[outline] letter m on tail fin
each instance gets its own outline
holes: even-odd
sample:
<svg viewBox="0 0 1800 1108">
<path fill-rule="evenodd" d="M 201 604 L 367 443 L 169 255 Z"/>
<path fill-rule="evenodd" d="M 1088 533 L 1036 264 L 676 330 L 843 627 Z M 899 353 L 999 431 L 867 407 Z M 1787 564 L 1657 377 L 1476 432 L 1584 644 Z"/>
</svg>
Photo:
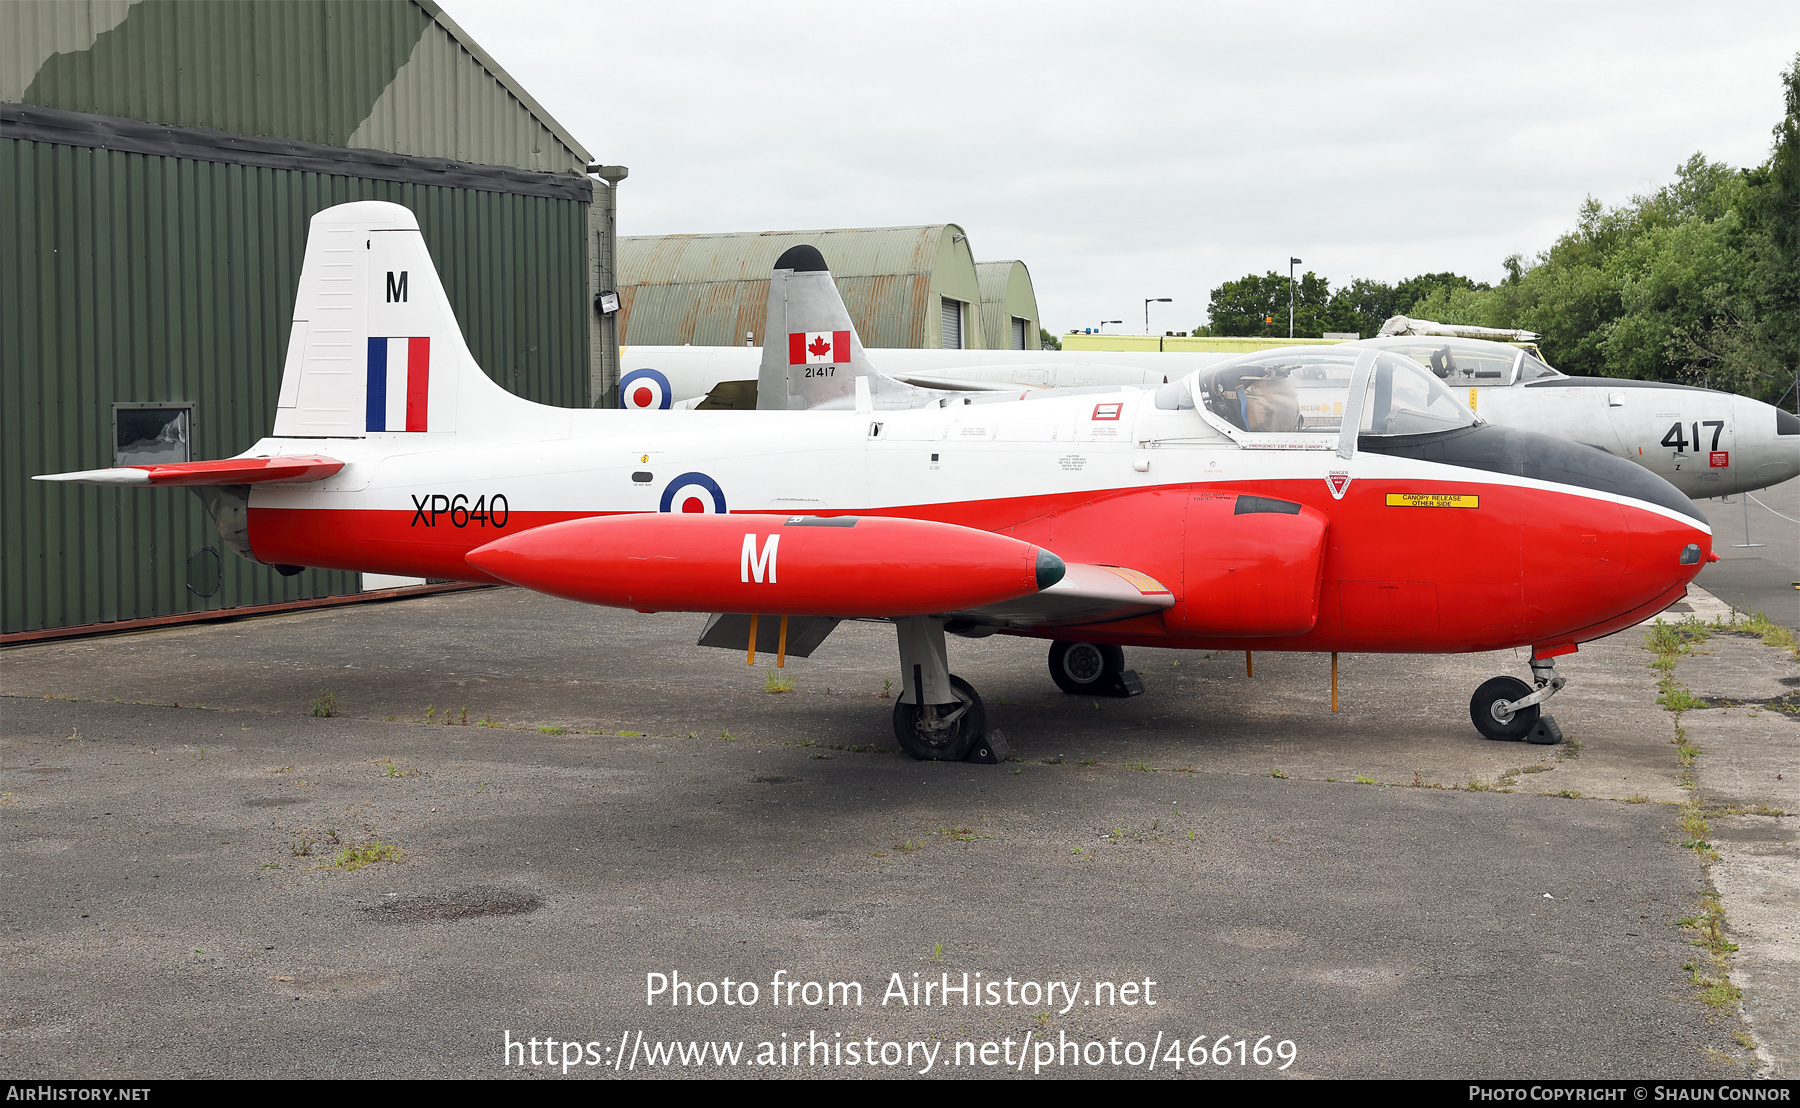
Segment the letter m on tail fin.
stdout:
<svg viewBox="0 0 1800 1108">
<path fill-rule="evenodd" d="M 759 556 L 756 547 L 756 534 L 747 532 L 744 537 L 741 555 L 741 583 L 749 583 L 753 580 L 757 583 L 762 583 L 766 568 L 769 583 L 776 584 L 776 568 L 779 534 L 770 534 Z"/>
</svg>

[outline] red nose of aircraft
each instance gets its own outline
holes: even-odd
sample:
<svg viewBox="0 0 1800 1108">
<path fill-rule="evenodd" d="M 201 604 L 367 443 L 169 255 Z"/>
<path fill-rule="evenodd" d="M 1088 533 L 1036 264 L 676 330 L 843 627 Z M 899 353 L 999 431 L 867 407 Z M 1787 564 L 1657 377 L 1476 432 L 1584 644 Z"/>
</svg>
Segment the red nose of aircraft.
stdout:
<svg viewBox="0 0 1800 1108">
<path fill-rule="evenodd" d="M 642 513 L 569 520 L 509 536 L 469 552 L 467 562 L 493 577 L 541 592 L 589 603 L 642 610 L 840 616 L 905 616 L 956 611 L 1024 596 L 1056 583 L 1067 571 L 1062 561 L 1046 550 L 1006 536 L 943 523 L 896 518 Z"/>
<path fill-rule="evenodd" d="M 1363 442 L 1365 449 L 1524 478 L 1518 485 L 1490 489 L 1497 506 L 1503 496 L 1514 508 L 1502 517 L 1516 521 L 1517 530 L 1491 533 L 1436 571 L 1442 580 L 1461 577 L 1475 586 L 1485 576 L 1492 599 L 1488 614 L 1466 613 L 1473 626 L 1487 620 L 1541 646 L 1579 643 L 1610 634 L 1648 618 L 1680 599 L 1701 568 L 1712 559 L 1712 530 L 1691 500 L 1658 475 L 1595 447 L 1511 428 L 1485 425 L 1453 437 L 1424 441 Z M 1520 618 L 1516 624 L 1505 614 L 1517 603 Z M 1517 580 L 1517 593 L 1501 586 L 1508 577 Z M 1518 550 L 1494 549 L 1517 542 Z"/>
</svg>

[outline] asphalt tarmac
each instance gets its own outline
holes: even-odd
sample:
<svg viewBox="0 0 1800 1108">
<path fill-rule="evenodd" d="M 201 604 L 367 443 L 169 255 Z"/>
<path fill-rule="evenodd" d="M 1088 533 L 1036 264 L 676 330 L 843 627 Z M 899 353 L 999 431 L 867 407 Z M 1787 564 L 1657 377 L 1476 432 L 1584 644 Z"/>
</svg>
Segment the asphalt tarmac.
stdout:
<svg viewBox="0 0 1800 1108">
<path fill-rule="evenodd" d="M 1750 494 L 1696 501 L 1714 528 L 1714 550 L 1721 559 L 1705 567 L 1695 583 L 1744 612 L 1762 611 L 1771 619 L 1791 628 L 1800 628 L 1800 521 L 1800 479 L 1795 479 Z"/>
<path fill-rule="evenodd" d="M 1798 1073 L 1793 817 L 1754 813 L 1797 810 L 1796 716 L 1780 707 L 1800 677 L 1790 657 L 1745 637 L 1716 635 L 1676 671 L 1700 694 L 1738 706 L 1664 711 L 1639 631 L 1587 646 L 1560 664 L 1572 683 L 1551 705 L 1571 742 L 1553 748 L 1482 741 L 1468 722 L 1467 697 L 1489 675 L 1526 673 L 1523 656 L 1344 657 L 1335 715 L 1326 657 L 1229 654 L 1127 650 L 1149 692 L 1135 700 L 1078 700 L 1055 691 L 1038 641 L 952 640 L 952 668 L 975 685 L 1018 760 L 996 766 L 914 763 L 898 753 L 889 725 L 893 632 L 880 624 L 844 624 L 812 659 L 789 661 L 792 692 L 768 692 L 773 660 L 693 647 L 701 618 L 594 610 L 508 588 L 10 649 L 0 654 L 0 1070 L 19 1077 L 565 1076 L 530 1039 L 585 1043 L 566 1076 L 1142 1076 L 1718 1077 Z M 1713 816 L 1718 879 L 1745 1001 L 1711 1008 L 1698 998 L 1692 930 L 1711 880 L 1678 804 L 1715 793 L 1738 814 Z M 646 1003 L 656 973 L 690 982 L 755 983 L 755 1004 Z M 997 998 L 981 1006 L 911 994 L 914 982 L 959 985 L 965 973 Z M 701 1064 L 665 1054 L 674 1041 L 723 1044 Z M 1678 721 L 1698 744 L 1697 783 L 1677 757 Z"/>
</svg>

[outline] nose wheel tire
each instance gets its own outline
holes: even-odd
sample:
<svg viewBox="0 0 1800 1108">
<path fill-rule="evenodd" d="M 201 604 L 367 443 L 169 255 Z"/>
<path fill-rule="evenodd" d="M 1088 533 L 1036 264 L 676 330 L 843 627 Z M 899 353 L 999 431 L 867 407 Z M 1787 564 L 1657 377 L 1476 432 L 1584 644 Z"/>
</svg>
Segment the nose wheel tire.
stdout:
<svg viewBox="0 0 1800 1108">
<path fill-rule="evenodd" d="M 1112 695 L 1111 689 L 1125 669 L 1123 651 L 1120 646 L 1077 642 L 1056 641 L 1050 648 L 1048 663 L 1052 679 L 1063 692 L 1075 695 Z"/>
<path fill-rule="evenodd" d="M 1539 705 L 1530 705 L 1509 714 L 1499 710 L 1499 706 L 1531 695 L 1532 687 L 1520 679 L 1508 676 L 1497 676 L 1483 683 L 1476 691 L 1470 703 L 1471 721 L 1484 738 L 1499 741 L 1522 741 L 1531 734 L 1539 719 Z"/>
<path fill-rule="evenodd" d="M 958 698 L 958 704 L 935 706 L 936 716 L 955 715 L 949 723 L 933 727 L 926 726 L 918 705 L 896 702 L 893 715 L 894 730 L 901 748 L 914 759 L 926 761 L 960 761 L 966 759 L 979 740 L 985 737 L 985 711 L 982 701 L 971 685 L 959 677 L 951 674 L 950 683 Z"/>
</svg>

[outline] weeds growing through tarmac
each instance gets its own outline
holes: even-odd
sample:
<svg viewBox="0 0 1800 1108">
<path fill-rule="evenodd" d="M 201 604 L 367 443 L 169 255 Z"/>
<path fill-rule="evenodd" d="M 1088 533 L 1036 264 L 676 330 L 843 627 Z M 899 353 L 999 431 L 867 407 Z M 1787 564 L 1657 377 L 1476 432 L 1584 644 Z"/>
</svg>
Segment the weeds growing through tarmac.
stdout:
<svg viewBox="0 0 1800 1108">
<path fill-rule="evenodd" d="M 786 693 L 794 690 L 794 682 L 792 678 L 776 670 L 771 669 L 765 672 L 765 692 L 772 693 Z"/>
<path fill-rule="evenodd" d="M 335 717 L 338 713 L 338 704 L 336 694 L 328 690 L 322 690 L 319 698 L 312 702 L 311 713 L 314 717 L 325 718 Z"/>
<path fill-rule="evenodd" d="M 399 862 L 403 853 L 396 847 L 375 840 L 364 844 L 347 847 L 336 855 L 332 863 L 333 868 L 353 871 L 375 862 Z"/>
</svg>

